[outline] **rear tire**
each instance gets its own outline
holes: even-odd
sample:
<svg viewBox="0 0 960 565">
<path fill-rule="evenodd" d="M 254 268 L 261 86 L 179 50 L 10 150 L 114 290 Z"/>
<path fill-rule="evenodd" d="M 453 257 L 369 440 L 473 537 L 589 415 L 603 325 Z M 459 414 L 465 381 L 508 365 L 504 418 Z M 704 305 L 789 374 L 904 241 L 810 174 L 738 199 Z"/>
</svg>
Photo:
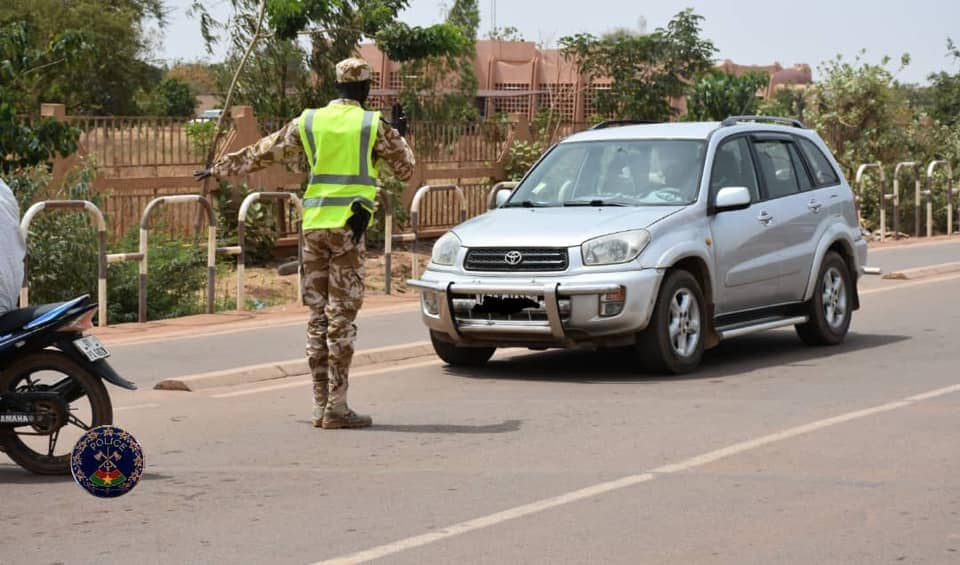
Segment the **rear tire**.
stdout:
<svg viewBox="0 0 960 565">
<path fill-rule="evenodd" d="M 683 270 L 676 270 L 667 274 L 661 287 L 649 325 L 640 333 L 635 350 L 636 357 L 645 370 L 659 374 L 682 374 L 691 372 L 699 366 L 704 352 L 705 337 L 709 327 L 705 307 L 705 301 L 699 283 L 693 275 Z"/>
<path fill-rule="evenodd" d="M 493 355 L 496 349 L 495 347 L 462 347 L 441 339 L 435 331 L 430 331 L 431 341 L 435 352 L 443 361 L 452 366 L 456 366 L 475 367 L 484 365 Z"/>
<path fill-rule="evenodd" d="M 851 322 L 854 300 L 850 269 L 842 257 L 835 252 L 828 252 L 821 265 L 812 299 L 807 304 L 808 323 L 796 325 L 796 331 L 802 342 L 812 346 L 837 345 L 844 341 Z"/>
<path fill-rule="evenodd" d="M 74 379 L 82 388 L 84 395 L 72 403 L 88 398 L 91 409 L 90 423 L 86 423 L 90 429 L 99 426 L 111 424 L 113 414 L 111 400 L 101 379 L 93 375 L 62 352 L 53 350 L 43 350 L 28 355 L 15 361 L 0 373 L 0 390 L 10 391 L 25 384 L 30 376 L 41 371 L 54 371 Z M 35 451 L 21 440 L 15 429 L 2 429 L 0 433 L 0 443 L 4 444 L 7 455 L 18 464 L 33 473 L 47 475 L 70 474 L 70 453 L 74 445 L 68 445 L 68 453 L 58 456 L 51 456 Z M 56 430 L 58 434 L 65 428 L 68 424 Z"/>
</svg>

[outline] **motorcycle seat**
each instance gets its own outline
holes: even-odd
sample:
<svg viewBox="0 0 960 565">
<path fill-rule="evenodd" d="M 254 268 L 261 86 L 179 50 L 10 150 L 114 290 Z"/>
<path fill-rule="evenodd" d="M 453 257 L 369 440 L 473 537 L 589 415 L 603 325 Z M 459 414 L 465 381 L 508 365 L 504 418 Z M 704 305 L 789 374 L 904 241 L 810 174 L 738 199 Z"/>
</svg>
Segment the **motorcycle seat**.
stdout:
<svg viewBox="0 0 960 565">
<path fill-rule="evenodd" d="M 11 311 L 0 316 L 0 335 L 8 334 L 20 329 L 27 324 L 38 317 L 66 303 L 57 303 L 32 306 Z"/>
</svg>

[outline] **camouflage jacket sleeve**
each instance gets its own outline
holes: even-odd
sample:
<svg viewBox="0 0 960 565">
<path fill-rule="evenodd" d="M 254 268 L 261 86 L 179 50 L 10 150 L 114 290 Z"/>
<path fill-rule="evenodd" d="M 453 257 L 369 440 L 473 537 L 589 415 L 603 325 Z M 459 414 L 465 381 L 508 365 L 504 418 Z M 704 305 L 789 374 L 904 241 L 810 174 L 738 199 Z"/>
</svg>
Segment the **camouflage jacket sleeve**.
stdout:
<svg viewBox="0 0 960 565">
<path fill-rule="evenodd" d="M 416 163 L 414 155 L 410 147 L 404 138 L 391 126 L 381 119 L 377 132 L 377 136 L 374 147 L 374 156 L 386 163 L 396 177 L 404 182 L 412 177 Z"/>
<path fill-rule="evenodd" d="M 299 155 L 302 149 L 297 117 L 279 130 L 238 151 L 226 155 L 213 164 L 211 168 L 212 173 L 219 177 L 243 175 L 254 172 Z"/>
</svg>

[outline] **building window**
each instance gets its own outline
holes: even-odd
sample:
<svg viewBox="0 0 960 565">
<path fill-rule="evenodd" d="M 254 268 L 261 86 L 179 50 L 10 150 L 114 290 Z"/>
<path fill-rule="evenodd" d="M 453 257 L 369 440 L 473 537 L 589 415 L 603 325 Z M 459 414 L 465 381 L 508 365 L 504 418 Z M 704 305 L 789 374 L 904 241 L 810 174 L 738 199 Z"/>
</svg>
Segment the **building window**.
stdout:
<svg viewBox="0 0 960 565">
<path fill-rule="evenodd" d="M 528 114 L 530 109 L 530 95 L 520 95 L 522 96 L 500 97 L 494 99 L 494 111 L 499 113 L 516 114 Z M 528 89 L 528 85 L 520 83 L 497 83 L 494 88 L 499 91 L 520 91 Z"/>
</svg>

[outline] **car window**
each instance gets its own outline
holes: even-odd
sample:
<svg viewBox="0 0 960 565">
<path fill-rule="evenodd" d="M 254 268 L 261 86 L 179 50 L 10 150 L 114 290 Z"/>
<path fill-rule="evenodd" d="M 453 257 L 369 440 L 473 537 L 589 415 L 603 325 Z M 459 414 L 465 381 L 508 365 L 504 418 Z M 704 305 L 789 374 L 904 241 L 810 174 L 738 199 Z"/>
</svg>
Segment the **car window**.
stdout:
<svg viewBox="0 0 960 565">
<path fill-rule="evenodd" d="M 801 157 L 799 151 L 794 143 L 789 143 L 788 146 L 790 153 L 792 163 L 797 175 L 798 183 L 801 191 L 811 190 L 815 186 Z"/>
<path fill-rule="evenodd" d="M 812 142 L 806 139 L 801 138 L 799 141 L 801 148 L 812 170 L 817 185 L 819 186 L 839 184 L 839 179 L 836 173 L 826 157 L 818 147 Z"/>
<path fill-rule="evenodd" d="M 742 137 L 725 142 L 718 147 L 715 155 L 710 184 L 711 195 L 716 195 L 723 187 L 736 187 L 740 186 L 748 188 L 755 203 L 759 198 L 758 182 L 755 169 L 746 138 Z"/>
<path fill-rule="evenodd" d="M 767 199 L 773 199 L 797 193 L 800 189 L 796 173 L 790 153 L 788 143 L 778 140 L 763 140 L 753 142 L 758 158 L 758 168 L 764 181 Z"/>
</svg>

